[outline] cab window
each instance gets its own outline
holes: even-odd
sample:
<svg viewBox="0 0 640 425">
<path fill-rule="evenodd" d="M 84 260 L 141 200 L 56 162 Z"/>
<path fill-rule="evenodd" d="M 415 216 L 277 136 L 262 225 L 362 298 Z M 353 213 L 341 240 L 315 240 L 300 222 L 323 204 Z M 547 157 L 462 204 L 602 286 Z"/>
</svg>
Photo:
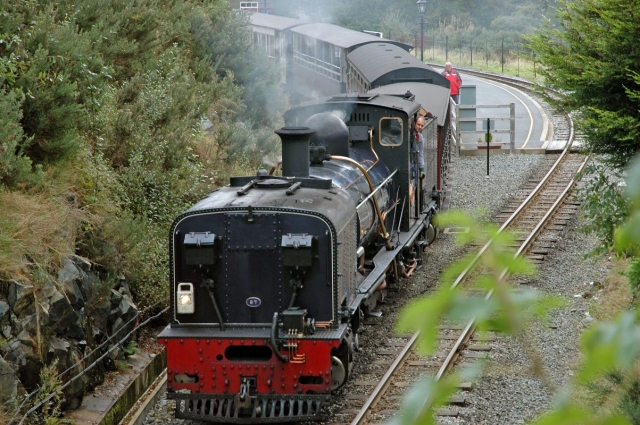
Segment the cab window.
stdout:
<svg viewBox="0 0 640 425">
<path fill-rule="evenodd" d="M 380 144 L 384 146 L 399 146 L 402 144 L 403 124 L 402 119 L 395 117 L 383 117 L 380 121 Z"/>
</svg>

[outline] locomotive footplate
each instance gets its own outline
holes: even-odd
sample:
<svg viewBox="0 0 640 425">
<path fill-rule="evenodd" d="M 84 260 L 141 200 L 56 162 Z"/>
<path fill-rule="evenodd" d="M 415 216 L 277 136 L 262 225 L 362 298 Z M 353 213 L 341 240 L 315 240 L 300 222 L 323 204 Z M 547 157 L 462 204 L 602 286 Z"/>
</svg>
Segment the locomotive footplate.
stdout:
<svg viewBox="0 0 640 425">
<path fill-rule="evenodd" d="M 250 397 L 250 403 L 241 403 L 249 407 L 241 407 L 236 404 L 236 395 L 217 395 L 178 393 L 168 393 L 168 398 L 176 400 L 175 418 L 179 418 L 211 422 L 218 422 L 244 424 L 254 423 L 258 420 L 265 423 L 297 422 L 307 420 L 322 420 L 321 410 L 323 406 L 329 403 L 330 399 L 329 395 L 255 395 Z"/>
</svg>

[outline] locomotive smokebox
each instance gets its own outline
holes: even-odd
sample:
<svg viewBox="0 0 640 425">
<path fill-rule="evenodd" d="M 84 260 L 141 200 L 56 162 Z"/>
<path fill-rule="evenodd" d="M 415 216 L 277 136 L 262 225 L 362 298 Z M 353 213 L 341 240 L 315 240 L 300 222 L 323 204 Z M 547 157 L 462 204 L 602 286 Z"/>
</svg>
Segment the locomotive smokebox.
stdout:
<svg viewBox="0 0 640 425">
<path fill-rule="evenodd" d="M 309 144 L 310 137 L 316 132 L 308 127 L 284 127 L 274 132 L 282 139 L 282 172 L 283 176 L 289 177 L 308 178 L 310 165 Z"/>
</svg>

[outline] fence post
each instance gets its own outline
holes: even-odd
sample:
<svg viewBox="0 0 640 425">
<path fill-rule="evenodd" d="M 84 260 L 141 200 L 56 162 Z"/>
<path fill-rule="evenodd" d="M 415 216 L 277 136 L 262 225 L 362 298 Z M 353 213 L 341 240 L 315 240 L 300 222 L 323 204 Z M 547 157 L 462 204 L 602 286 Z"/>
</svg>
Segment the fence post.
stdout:
<svg viewBox="0 0 640 425">
<path fill-rule="evenodd" d="M 515 103 L 510 103 L 510 151 L 509 149 L 510 154 L 514 154 L 515 152 Z"/>
<path fill-rule="evenodd" d="M 504 75 L 504 37 L 502 38 L 501 53 L 502 71 L 501 71 Z"/>
<path fill-rule="evenodd" d="M 469 43 L 470 47 L 470 66 L 473 67 L 473 46 L 471 38 Z"/>
<path fill-rule="evenodd" d="M 432 46 L 432 60 L 436 59 L 435 58 L 435 52 L 436 36 L 434 31 L 434 34 Z"/>
<path fill-rule="evenodd" d="M 489 56 L 488 41 L 486 41 L 485 53 L 486 63 L 486 67 L 488 71 L 489 67 L 488 66 Z"/>
<path fill-rule="evenodd" d="M 457 134 L 456 135 L 456 147 L 457 155 L 459 158 L 461 147 L 462 141 L 460 115 L 460 106 L 459 104 L 455 104 L 456 112 L 456 130 Z M 451 98 L 450 97 L 450 102 L 453 102 Z"/>
<path fill-rule="evenodd" d="M 448 61 L 448 44 L 449 38 L 447 34 L 446 38 L 445 47 L 445 60 Z"/>
<path fill-rule="evenodd" d="M 518 43 L 517 46 L 517 75 L 519 78 L 519 72 L 520 54 L 520 43 Z"/>
<path fill-rule="evenodd" d="M 487 132 L 485 136 L 486 142 L 486 149 L 487 153 L 486 158 L 486 178 L 488 178 L 490 169 L 489 167 L 490 159 L 490 139 L 491 135 L 490 131 L 491 127 L 491 122 L 490 118 L 487 118 L 486 124 L 487 128 Z"/>
</svg>

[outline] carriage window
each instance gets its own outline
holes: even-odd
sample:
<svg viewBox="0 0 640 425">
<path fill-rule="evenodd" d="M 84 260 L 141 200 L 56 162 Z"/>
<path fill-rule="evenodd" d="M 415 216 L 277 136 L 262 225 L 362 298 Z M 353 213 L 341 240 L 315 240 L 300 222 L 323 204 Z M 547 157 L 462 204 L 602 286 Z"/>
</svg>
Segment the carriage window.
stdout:
<svg viewBox="0 0 640 425">
<path fill-rule="evenodd" d="M 400 146 L 402 143 L 403 124 L 400 118 L 385 117 L 380 120 L 380 144 L 384 146 Z"/>
<path fill-rule="evenodd" d="M 253 12 L 258 12 L 258 2 L 240 2 L 240 10 L 243 10 Z"/>
</svg>

